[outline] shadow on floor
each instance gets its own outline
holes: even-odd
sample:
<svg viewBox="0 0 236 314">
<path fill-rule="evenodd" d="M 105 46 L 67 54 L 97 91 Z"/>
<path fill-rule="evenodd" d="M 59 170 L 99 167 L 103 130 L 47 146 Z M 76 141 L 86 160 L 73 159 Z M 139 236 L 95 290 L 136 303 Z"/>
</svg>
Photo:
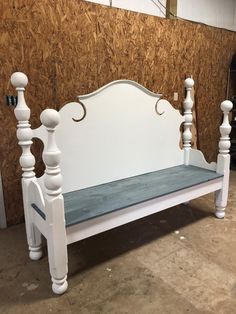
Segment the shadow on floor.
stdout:
<svg viewBox="0 0 236 314">
<path fill-rule="evenodd" d="M 196 204 L 191 204 L 191 206 L 185 205 L 180 205 L 152 215 L 133 222 L 91 237 L 82 241 L 71 244 L 68 248 L 69 270 L 69 277 L 77 274 L 99 264 L 149 243 L 167 235 L 188 225 L 196 222 L 207 217 L 212 216 L 211 209 L 207 212 L 207 207 L 204 211 L 199 208 L 194 206 Z"/>
<path fill-rule="evenodd" d="M 212 205 L 204 199 L 198 199 L 197 204 L 191 202 L 191 205 L 180 205 L 117 228 L 111 230 L 70 245 L 68 248 L 69 272 L 68 276 L 69 282 L 73 277 L 80 276 L 88 270 L 102 263 L 154 241 L 186 226 L 197 222 L 212 215 Z M 3 268 L 0 274 L 0 280 L 2 283 L 0 286 L 0 312 L 4 313 L 5 309 L 20 304 L 33 304 L 41 300 L 56 299 L 51 290 L 51 284 L 48 266 L 46 247 L 44 249 L 44 257 L 39 261 L 34 262 L 30 261 L 27 255 L 26 241 L 24 233 L 23 226 L 20 226 L 21 236 L 16 233 L 17 226 L 12 228 L 12 233 L 9 227 L 9 233 L 15 246 L 12 250 L 3 256 Z M 70 290 L 64 296 L 60 297 L 60 302 L 69 296 Z M 12 243 L 7 246 L 11 248 Z M 204 207 L 204 211 L 200 209 Z M 11 259 L 11 263 L 7 262 Z"/>
</svg>

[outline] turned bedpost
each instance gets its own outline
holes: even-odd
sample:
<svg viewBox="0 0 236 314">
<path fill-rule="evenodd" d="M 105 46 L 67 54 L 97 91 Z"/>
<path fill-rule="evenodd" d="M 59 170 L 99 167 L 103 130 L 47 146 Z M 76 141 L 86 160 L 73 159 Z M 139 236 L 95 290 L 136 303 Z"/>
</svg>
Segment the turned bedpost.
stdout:
<svg viewBox="0 0 236 314">
<path fill-rule="evenodd" d="M 46 109 L 41 114 L 40 119 L 47 132 L 47 143 L 44 143 L 43 160 L 46 167 L 44 177 L 44 183 L 46 190 L 45 203 L 46 219 L 48 227 L 48 235 L 47 242 L 50 268 L 50 272 L 52 279 L 52 289 L 54 293 L 61 294 L 65 292 L 68 286 L 67 281 L 67 244 L 64 209 L 64 201 L 62 193 L 62 178 L 60 166 L 61 153 L 57 146 L 55 135 L 56 127 L 59 123 L 60 119 L 60 115 L 56 110 L 50 109 Z"/>
<path fill-rule="evenodd" d="M 55 135 L 56 126 L 59 124 L 60 117 L 58 111 L 51 109 L 46 109 L 41 113 L 40 119 L 42 123 L 46 129 L 48 133 L 48 137 L 46 146 L 43 152 L 43 160 L 46 166 L 44 178 L 44 183 L 46 188 L 46 192 L 48 196 L 55 196 L 55 197 L 60 195 L 62 191 L 61 186 L 62 188 L 62 179 L 60 167 L 60 159 L 61 153 L 56 144 Z"/>
<path fill-rule="evenodd" d="M 35 177 L 34 169 L 35 163 L 35 159 L 30 149 L 31 149 L 33 133 L 31 127 L 29 123 L 30 114 L 30 110 L 26 103 L 24 95 L 25 88 L 28 84 L 28 80 L 27 76 L 23 73 L 19 72 L 15 72 L 11 77 L 11 84 L 15 87 L 18 94 L 18 100 L 17 105 L 14 111 L 14 113 L 18 122 L 17 127 L 17 134 L 18 142 L 22 149 L 22 154 L 20 158 L 20 163 L 22 170 L 22 177 L 26 179 L 31 179 Z"/>
<path fill-rule="evenodd" d="M 219 143 L 219 156 L 229 156 L 229 151 L 231 144 L 229 135 L 231 131 L 231 127 L 229 123 L 229 112 L 232 110 L 233 106 L 232 102 L 227 100 L 221 103 L 221 109 L 223 113 L 223 122 L 220 127 L 220 133 L 221 135 Z"/>
<path fill-rule="evenodd" d="M 191 147 L 191 142 L 192 136 L 191 129 L 193 117 L 192 113 L 193 101 L 191 97 L 191 92 L 193 85 L 194 87 L 194 82 L 192 78 L 187 78 L 185 81 L 186 95 L 185 99 L 183 103 L 184 109 L 184 127 L 183 138 L 184 158 L 184 164 L 187 165 L 189 164 L 189 155 Z"/>
<path fill-rule="evenodd" d="M 231 131 L 231 127 L 229 123 L 229 113 L 233 107 L 233 105 L 231 101 L 226 100 L 221 103 L 221 109 L 223 113 L 223 122 L 220 127 L 220 133 L 221 135 L 219 143 L 219 153 L 217 159 L 217 173 L 224 175 L 223 182 L 223 186 L 221 190 L 217 191 L 215 195 L 216 207 L 216 212 L 215 214 L 217 218 L 223 218 L 225 215 L 225 208 L 227 204 L 228 194 L 229 177 L 230 159 L 229 148 L 230 150 L 230 139 L 229 135 Z"/>
<path fill-rule="evenodd" d="M 34 169 L 35 163 L 35 159 L 32 153 L 31 154 L 31 149 L 33 134 L 29 121 L 30 117 L 30 110 L 26 103 L 24 95 L 25 88 L 28 83 L 28 78 L 24 73 L 20 72 L 14 72 L 11 77 L 11 84 L 15 87 L 18 94 L 18 100 L 17 105 L 14 111 L 16 118 L 18 122 L 17 127 L 17 137 L 22 150 L 22 153 L 20 157 L 20 163 L 22 170 L 22 186 L 24 209 L 25 220 L 27 237 L 29 248 L 30 253 L 29 254 L 31 259 L 35 260 L 40 259 L 42 255 L 41 244 L 41 235 L 36 229 L 33 224 L 31 215 L 32 211 L 31 206 L 28 201 L 28 188 L 29 184 L 32 180 L 36 180 L 35 175 Z"/>
</svg>

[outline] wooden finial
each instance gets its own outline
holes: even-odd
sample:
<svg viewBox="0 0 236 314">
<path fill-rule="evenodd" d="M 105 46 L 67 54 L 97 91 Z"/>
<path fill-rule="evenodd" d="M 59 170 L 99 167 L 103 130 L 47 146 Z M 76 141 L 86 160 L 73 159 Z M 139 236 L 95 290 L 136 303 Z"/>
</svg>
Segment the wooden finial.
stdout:
<svg viewBox="0 0 236 314">
<path fill-rule="evenodd" d="M 28 82 L 28 77 L 22 72 L 16 72 L 12 74 L 11 78 L 11 82 L 14 87 L 19 88 L 23 88 L 27 86 Z"/>
<path fill-rule="evenodd" d="M 59 166 L 61 153 L 56 144 L 55 135 L 55 128 L 59 123 L 60 119 L 60 115 L 56 110 L 50 109 L 46 109 L 41 113 L 40 119 L 42 123 L 48 131 L 48 141 L 46 146 L 43 152 L 43 160 L 46 166 L 44 182 L 47 190 L 47 194 L 53 196 L 57 196 L 61 194 L 62 179 L 60 167 Z"/>
<path fill-rule="evenodd" d="M 35 159 L 30 150 L 32 142 L 33 133 L 30 127 L 29 121 L 30 115 L 30 110 L 25 101 L 24 94 L 25 88 L 28 83 L 28 78 L 24 73 L 20 72 L 14 72 L 11 77 L 11 83 L 16 89 L 18 93 L 18 102 L 16 107 L 14 111 L 17 121 L 18 119 L 17 132 L 17 137 L 19 141 L 19 145 L 21 146 L 22 150 L 22 154 L 20 158 L 20 163 L 23 172 L 22 177 L 25 178 L 33 178 L 35 175 L 34 171 Z"/>
<path fill-rule="evenodd" d="M 185 120 L 184 124 L 183 141 L 183 145 L 185 152 L 185 162 L 186 166 L 188 164 L 189 156 L 189 151 L 191 148 L 191 142 L 192 136 L 191 129 L 193 117 L 192 113 L 193 101 L 191 97 L 191 90 L 194 85 L 194 83 L 193 79 L 189 78 L 188 77 L 185 81 L 186 95 L 186 97 L 183 103 L 184 109 L 184 116 Z"/>
<path fill-rule="evenodd" d="M 230 140 L 229 135 L 231 131 L 231 127 L 229 123 L 229 119 L 228 117 L 229 113 L 233 107 L 232 101 L 226 100 L 221 103 L 221 109 L 223 112 L 223 114 L 224 116 L 222 125 L 220 127 L 220 131 L 221 135 L 219 143 L 219 153 L 223 155 L 227 155 L 229 153 L 230 145 Z"/>
</svg>

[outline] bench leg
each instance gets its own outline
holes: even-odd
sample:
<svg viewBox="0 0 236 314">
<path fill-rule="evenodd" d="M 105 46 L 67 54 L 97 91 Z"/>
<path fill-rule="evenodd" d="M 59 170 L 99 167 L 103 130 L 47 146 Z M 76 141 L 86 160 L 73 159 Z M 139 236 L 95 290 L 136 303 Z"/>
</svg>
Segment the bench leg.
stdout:
<svg viewBox="0 0 236 314">
<path fill-rule="evenodd" d="M 67 265 L 68 261 L 67 256 L 67 246 L 65 241 L 61 241 L 62 239 L 61 235 L 60 234 L 56 234 L 55 230 L 51 230 L 47 243 L 48 251 L 49 265 L 52 282 L 52 289 L 54 293 L 58 294 L 62 294 L 66 291 L 68 287 L 67 278 L 68 267 Z"/>
<path fill-rule="evenodd" d="M 48 242 L 47 241 L 48 245 L 49 265 L 52 283 L 52 289 L 55 294 L 62 294 L 66 291 L 68 287 L 67 278 L 68 267 L 67 266 L 67 247 L 66 245 L 62 245 L 59 240 L 55 237 L 53 238 L 55 239 L 51 238 Z"/>
<path fill-rule="evenodd" d="M 67 249 L 67 245 L 66 230 L 64 217 L 63 198 L 47 203 L 48 217 L 48 226 L 47 245 L 48 249 L 49 265 L 52 282 L 52 289 L 54 293 L 58 294 L 62 294 L 66 291 L 68 287 L 67 278 L 68 266 Z"/>
<path fill-rule="evenodd" d="M 222 189 L 215 192 L 215 203 L 216 207 L 215 216 L 220 219 L 224 218 L 225 214 L 225 209 L 227 205 L 228 192 L 228 188 L 226 192 L 224 189 Z"/>
<path fill-rule="evenodd" d="M 215 205 L 216 207 L 215 216 L 220 219 L 225 217 L 225 209 L 227 205 L 228 197 L 229 178 L 229 177 L 228 175 L 224 177 L 223 184 L 223 188 L 215 192 Z"/>
<path fill-rule="evenodd" d="M 219 190 L 215 192 L 215 201 L 216 209 L 215 216 L 220 219 L 225 217 L 225 209 L 227 205 L 228 198 L 229 180 L 229 173 L 230 175 L 229 169 L 230 161 L 230 157 L 228 154 L 224 155 L 220 154 L 218 155 L 217 164 L 217 172 L 223 174 L 222 188 Z"/>
<path fill-rule="evenodd" d="M 28 243 L 29 247 L 29 256 L 31 260 L 39 260 L 42 256 L 42 246 L 41 248 L 42 240 L 42 236 L 39 230 L 36 228 L 32 222 L 29 226 L 26 226 L 26 230 Z"/>
<path fill-rule="evenodd" d="M 42 256 L 42 246 L 41 248 L 42 240 L 42 234 L 34 224 L 33 221 L 32 207 L 30 205 L 31 201 L 30 203 L 28 192 L 28 182 L 23 180 L 22 184 L 23 196 L 24 209 L 25 223 L 27 239 L 29 250 L 29 256 L 31 260 L 39 260 Z"/>
</svg>

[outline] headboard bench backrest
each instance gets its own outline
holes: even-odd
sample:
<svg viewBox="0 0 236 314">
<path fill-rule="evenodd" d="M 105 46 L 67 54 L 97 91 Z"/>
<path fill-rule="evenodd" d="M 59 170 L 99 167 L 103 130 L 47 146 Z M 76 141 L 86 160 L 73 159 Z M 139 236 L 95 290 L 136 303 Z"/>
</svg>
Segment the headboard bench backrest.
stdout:
<svg viewBox="0 0 236 314">
<path fill-rule="evenodd" d="M 80 101 L 68 103 L 60 111 L 60 122 L 56 130 L 56 138 L 57 144 L 62 153 L 61 167 L 63 179 L 63 192 L 67 192 L 153 171 L 178 165 L 183 163 L 183 151 L 179 148 L 180 136 L 180 125 L 185 118 L 165 100 L 160 100 L 160 94 L 154 94 L 135 82 L 122 80 L 113 82 L 93 93 L 78 97 Z M 39 137 L 44 143 L 46 142 L 45 131 L 43 125 L 35 131 L 35 136 Z"/>
<path fill-rule="evenodd" d="M 184 151 L 180 147 L 180 126 L 185 119 L 178 110 L 174 109 L 168 101 L 160 99 L 161 95 L 153 93 L 137 83 L 126 80 L 115 81 L 88 95 L 79 96 L 77 102 L 68 103 L 59 111 L 60 121 L 55 130 L 56 143 L 62 154 L 60 166 L 63 179 L 62 189 L 64 193 L 137 175 L 179 165 L 184 163 Z M 40 138 L 46 147 L 47 145 L 49 129 L 42 125 L 33 131 L 33 136 Z M 185 141 L 189 149 L 189 136 L 185 136 Z M 43 114 L 43 123 L 48 116 Z M 191 123 L 188 115 L 187 121 Z M 14 77 L 18 77 L 16 72 Z M 185 129 L 187 134 L 189 130 Z"/>
</svg>

